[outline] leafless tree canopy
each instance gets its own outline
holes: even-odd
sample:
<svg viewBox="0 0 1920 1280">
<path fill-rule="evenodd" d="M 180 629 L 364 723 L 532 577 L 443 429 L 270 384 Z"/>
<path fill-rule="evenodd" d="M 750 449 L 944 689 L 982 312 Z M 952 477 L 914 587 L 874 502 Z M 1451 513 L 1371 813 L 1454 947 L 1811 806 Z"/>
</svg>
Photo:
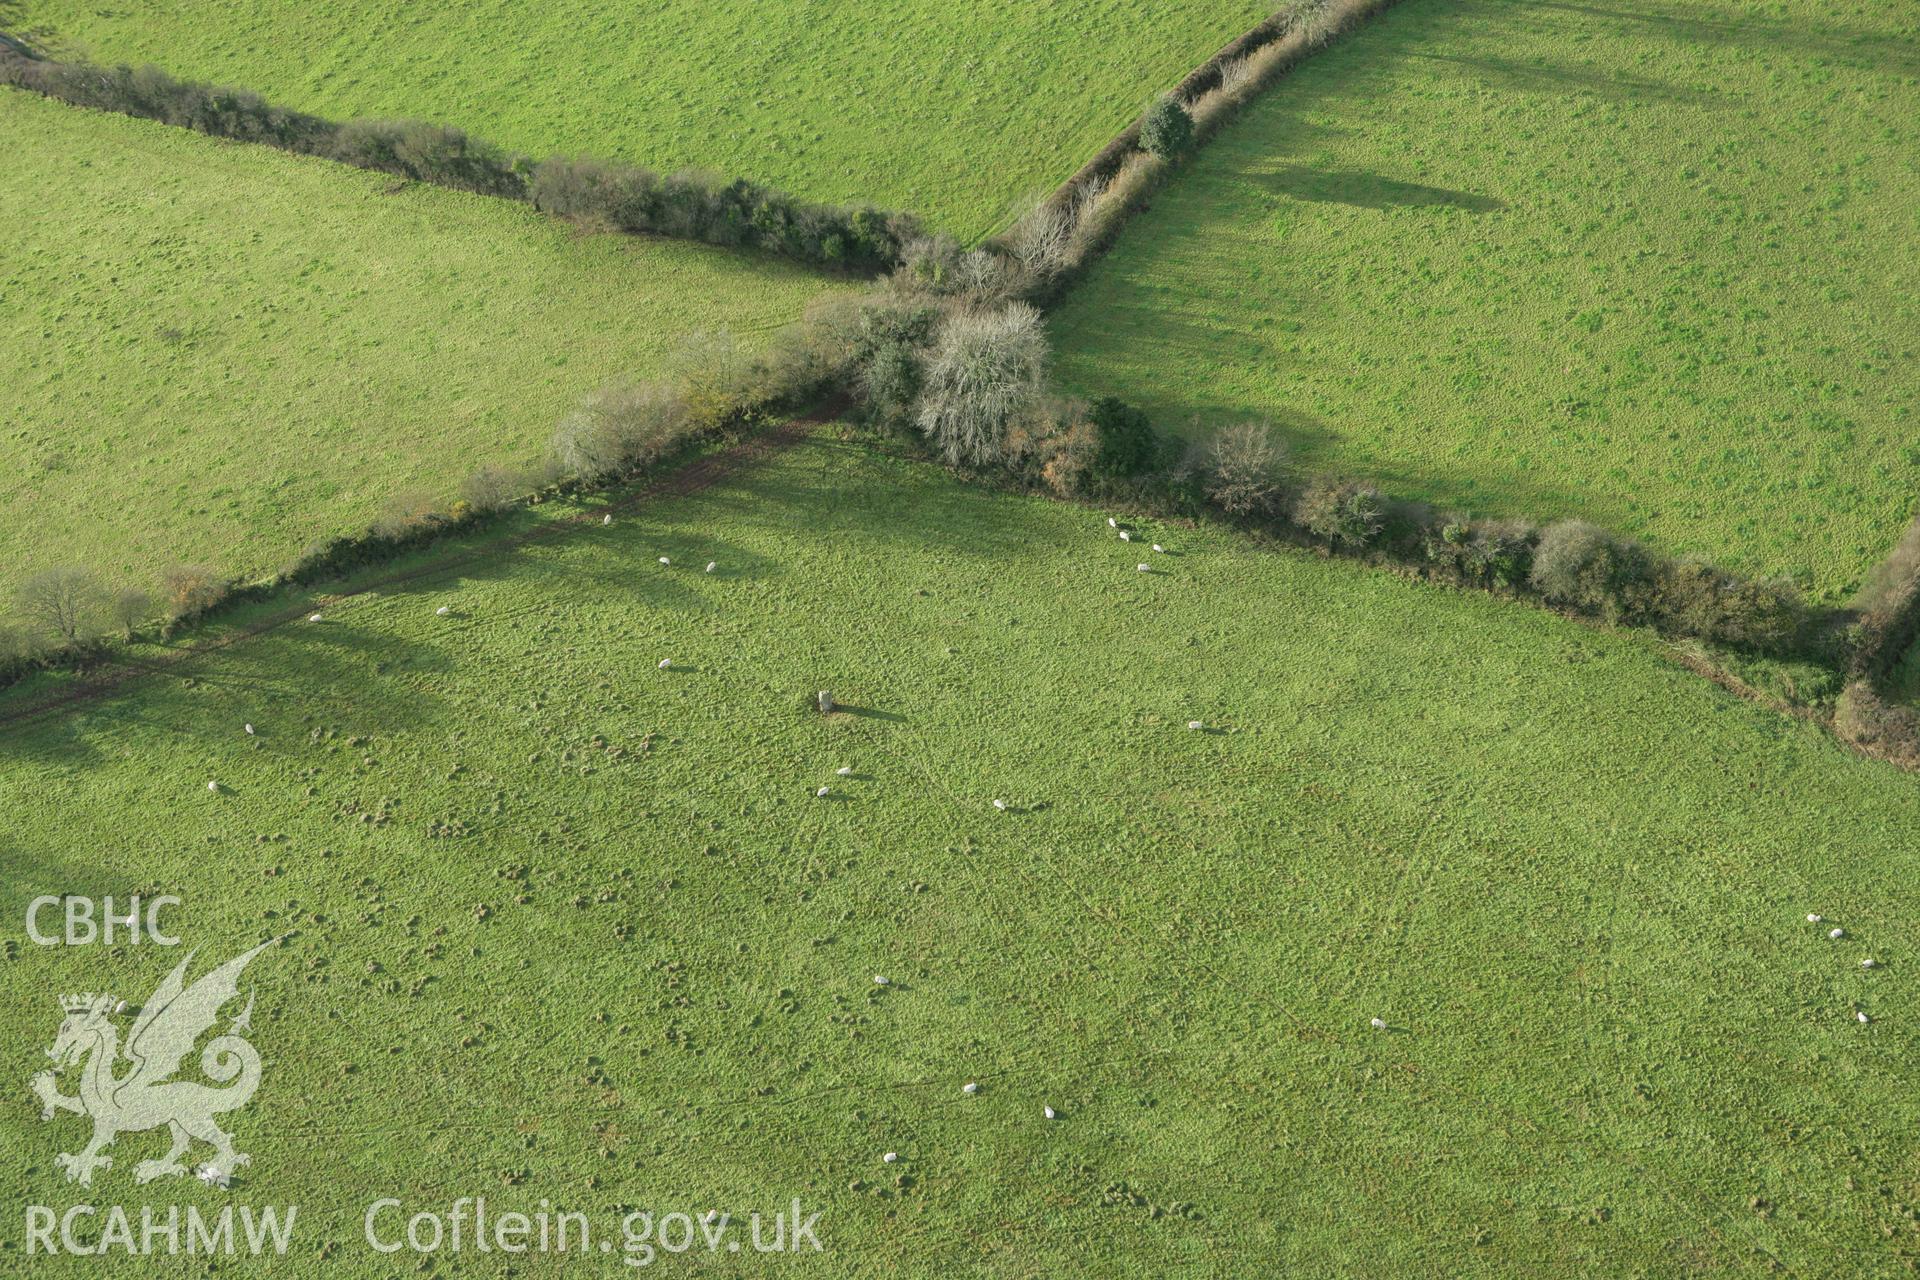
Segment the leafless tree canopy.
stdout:
<svg viewBox="0 0 1920 1280">
<path fill-rule="evenodd" d="M 992 312 L 960 311 L 945 318 L 937 332 L 918 412 L 919 425 L 941 450 L 950 465 L 985 466 L 1001 458 L 1006 426 L 1033 404 L 1042 391 L 1048 349 L 1038 311 L 1025 303 L 1014 303 Z"/>
<path fill-rule="evenodd" d="M 35 574 L 20 585 L 16 597 L 16 612 L 22 621 L 41 634 L 68 644 L 93 635 L 106 596 L 96 577 L 89 571 L 74 567 L 60 567 Z"/>
</svg>

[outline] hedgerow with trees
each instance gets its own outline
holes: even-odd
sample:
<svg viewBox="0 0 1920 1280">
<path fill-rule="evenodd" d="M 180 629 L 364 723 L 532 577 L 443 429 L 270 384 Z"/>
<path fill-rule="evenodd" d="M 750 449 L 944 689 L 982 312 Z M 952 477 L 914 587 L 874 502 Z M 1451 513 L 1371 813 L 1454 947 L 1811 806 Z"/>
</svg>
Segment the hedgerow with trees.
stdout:
<svg viewBox="0 0 1920 1280">
<path fill-rule="evenodd" d="M 425 498 L 399 498 L 369 531 L 330 543 L 269 582 L 240 587 L 196 566 L 169 570 L 157 594 L 109 586 L 82 568 L 55 568 L 21 585 L 5 635 L 14 675 L 41 664 L 87 660 L 109 635 L 168 634 L 181 623 L 282 585 L 313 583 L 420 545 L 518 503 L 630 480 L 715 437 L 738 434 L 831 399 L 845 401 L 858 422 L 984 481 L 1188 518 L 1211 514 L 1281 537 L 1467 587 L 1524 598 L 1613 625 L 1642 626 L 1747 653 L 1799 658 L 1848 671 L 1835 729 L 1865 751 L 1920 765 L 1920 716 L 1885 699 L 1884 682 L 1920 630 L 1920 524 L 1887 566 L 1862 611 L 1811 610 L 1790 582 L 1746 578 L 1700 561 L 1668 557 L 1586 521 L 1487 520 L 1396 500 L 1360 477 L 1304 474 L 1291 464 L 1285 438 L 1267 421 L 1240 421 L 1184 446 L 1157 432 L 1142 410 L 1109 397 L 1088 404 L 1051 389 L 1041 302 L 1099 247 L 1149 188 L 1236 106 L 1303 55 L 1389 0 L 1302 0 L 1209 61 L 1052 197 L 1035 202 L 1004 237 L 973 250 L 877 210 L 823 210 L 740 182 L 724 184 L 592 161 L 527 162 L 454 130 L 413 123 L 332 123 L 270 107 L 252 95 L 177 82 L 159 72 L 65 66 L 0 55 L 0 79 L 80 102 L 481 192 L 531 200 L 544 211 L 624 229 L 751 245 L 809 260 L 887 271 L 867 293 L 824 300 L 759 356 L 744 356 L 724 333 L 693 334 L 666 376 L 596 389 L 556 427 L 545 464 L 529 470 L 477 469 L 444 511 Z"/>
</svg>

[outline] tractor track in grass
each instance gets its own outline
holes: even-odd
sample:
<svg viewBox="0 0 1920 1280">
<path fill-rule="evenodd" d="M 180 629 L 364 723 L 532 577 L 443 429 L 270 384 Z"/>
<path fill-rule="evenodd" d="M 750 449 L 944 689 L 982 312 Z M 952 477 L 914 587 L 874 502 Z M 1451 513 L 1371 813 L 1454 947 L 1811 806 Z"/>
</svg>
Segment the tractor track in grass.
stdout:
<svg viewBox="0 0 1920 1280">
<path fill-rule="evenodd" d="M 103 699 L 127 683 L 146 676 L 169 674 L 188 669 L 197 660 L 308 617 L 331 606 L 384 589 L 442 575 L 474 562 L 597 525 L 607 515 L 627 511 L 652 500 L 681 497 L 699 492 L 800 442 L 813 428 L 836 419 L 843 406 L 836 400 L 691 462 L 637 488 L 621 493 L 606 505 L 491 540 L 458 549 L 416 565 L 366 578 L 348 590 L 313 594 L 297 606 L 285 606 L 242 627 L 185 643 L 164 657 L 148 660 L 122 656 L 90 669 L 71 688 L 0 712 L 0 731 Z"/>
</svg>

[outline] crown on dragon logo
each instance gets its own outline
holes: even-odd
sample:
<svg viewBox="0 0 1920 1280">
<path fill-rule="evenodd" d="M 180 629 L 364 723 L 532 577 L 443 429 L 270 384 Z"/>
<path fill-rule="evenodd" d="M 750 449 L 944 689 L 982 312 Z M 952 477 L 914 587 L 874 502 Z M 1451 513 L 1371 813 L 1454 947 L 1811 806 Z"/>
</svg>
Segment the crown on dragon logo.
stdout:
<svg viewBox="0 0 1920 1280">
<path fill-rule="evenodd" d="M 213 1146 L 213 1158 L 193 1172 L 204 1180 L 226 1188 L 235 1169 L 250 1162 L 215 1118 L 246 1106 L 263 1077 L 260 1056 L 248 1040 L 253 997 L 222 1031 L 217 1028 L 223 1006 L 237 998 L 240 974 L 258 953 L 281 940 L 271 938 L 188 983 L 186 978 L 194 953 L 179 962 L 136 1012 L 110 993 L 95 991 L 59 995 L 64 1017 L 58 1036 L 47 1052 L 55 1065 L 32 1076 L 29 1083 L 40 1100 L 42 1121 L 64 1112 L 92 1119 L 93 1137 L 77 1153 L 59 1153 L 55 1162 L 70 1180 L 89 1187 L 96 1170 L 111 1168 L 113 1159 L 102 1152 L 120 1135 L 160 1128 L 169 1129 L 173 1144 L 164 1157 L 140 1161 L 133 1170 L 136 1184 L 190 1172 L 183 1157 L 194 1140 Z M 207 1083 L 176 1078 L 203 1037 L 214 1031 L 197 1058 Z M 72 1096 L 59 1092 L 60 1073 L 78 1070 L 79 1092 Z M 130 1028 L 124 1028 L 108 1016 L 132 1013 Z"/>
</svg>

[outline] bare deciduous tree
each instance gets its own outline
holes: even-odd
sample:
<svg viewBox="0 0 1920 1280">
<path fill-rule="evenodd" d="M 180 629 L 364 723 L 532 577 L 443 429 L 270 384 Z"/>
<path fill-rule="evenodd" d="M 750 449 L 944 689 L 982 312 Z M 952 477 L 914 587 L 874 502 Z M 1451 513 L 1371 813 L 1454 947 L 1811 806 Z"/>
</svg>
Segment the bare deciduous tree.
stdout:
<svg viewBox="0 0 1920 1280">
<path fill-rule="evenodd" d="M 1199 460 L 1202 487 L 1208 498 L 1230 514 L 1250 514 L 1271 508 L 1280 491 L 1280 470 L 1285 458 L 1285 446 L 1274 438 L 1271 428 L 1262 422 L 1245 422 L 1220 430 L 1206 443 Z"/>
<path fill-rule="evenodd" d="M 71 645 L 93 634 L 105 595 L 96 577 L 88 570 L 70 566 L 46 570 L 31 577 L 21 584 L 16 593 L 16 612 L 23 622 L 44 634 Z"/>
<path fill-rule="evenodd" d="M 949 464 L 979 466 L 993 463 L 1002 456 L 1006 426 L 1032 406 L 1042 391 L 1048 349 L 1039 313 L 1025 303 L 1013 303 L 993 312 L 963 311 L 948 316 L 937 331 L 917 415 L 921 430 L 933 440 Z"/>
<path fill-rule="evenodd" d="M 1065 266 L 1076 223 L 1076 206 L 1042 198 L 1033 202 L 1016 222 L 1006 238 L 1007 248 L 1030 274 L 1043 278 L 1054 276 Z"/>
<path fill-rule="evenodd" d="M 655 461 L 683 435 L 688 425 L 688 404 L 684 395 L 663 383 L 622 383 L 611 384 L 587 395 L 580 408 L 561 421 L 551 445 L 555 460 L 566 473 L 583 477 L 595 477 Z"/>
</svg>

